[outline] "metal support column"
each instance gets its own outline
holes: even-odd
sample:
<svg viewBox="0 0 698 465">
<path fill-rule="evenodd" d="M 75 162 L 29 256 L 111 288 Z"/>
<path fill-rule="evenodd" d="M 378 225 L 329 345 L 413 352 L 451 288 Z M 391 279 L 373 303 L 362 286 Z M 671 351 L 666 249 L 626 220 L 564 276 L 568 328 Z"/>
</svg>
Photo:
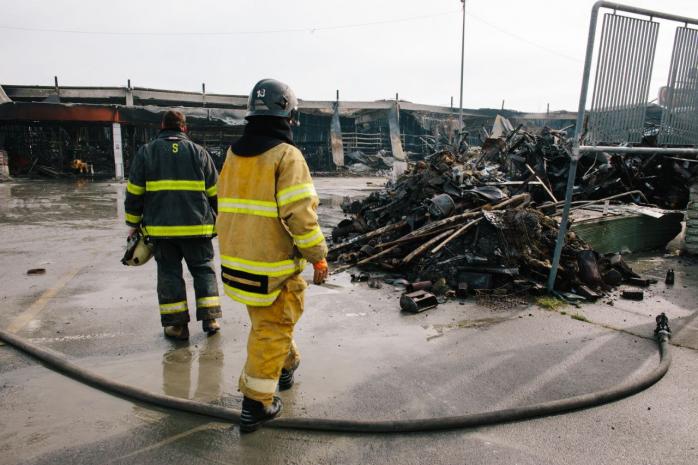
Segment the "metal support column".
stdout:
<svg viewBox="0 0 698 465">
<path fill-rule="evenodd" d="M 399 118 L 399 105 L 397 101 L 390 108 L 388 117 L 390 138 L 392 155 L 397 160 L 402 161 L 406 160 L 401 141 Z"/>
<path fill-rule="evenodd" d="M 120 123 L 113 123 L 112 126 L 113 152 L 114 150 L 115 176 L 115 180 L 124 180 L 124 166 L 123 162 L 122 141 L 121 127 Z"/>
<path fill-rule="evenodd" d="M 133 89 L 131 86 L 131 80 L 129 79 L 128 78 L 126 91 L 125 102 L 126 106 L 133 106 L 134 102 L 133 101 Z"/>
<path fill-rule="evenodd" d="M 345 165 L 344 160 L 344 150 L 339 110 L 339 89 L 336 92 L 336 100 L 333 107 L 333 113 L 330 128 L 330 141 L 332 158 L 335 166 L 338 167 L 342 167 Z"/>
<path fill-rule="evenodd" d="M 394 161 L 392 169 L 391 179 L 395 180 L 407 170 L 407 160 L 402 145 L 399 118 L 399 102 L 396 100 L 388 112 L 389 130 L 392 154 L 395 160 Z"/>
</svg>

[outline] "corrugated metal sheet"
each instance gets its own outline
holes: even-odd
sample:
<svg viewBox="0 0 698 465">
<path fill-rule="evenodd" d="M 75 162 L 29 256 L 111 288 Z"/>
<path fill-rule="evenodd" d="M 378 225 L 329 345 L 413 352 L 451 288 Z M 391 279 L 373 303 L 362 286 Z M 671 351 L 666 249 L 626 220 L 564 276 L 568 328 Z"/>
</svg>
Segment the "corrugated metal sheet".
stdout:
<svg viewBox="0 0 698 465">
<path fill-rule="evenodd" d="M 621 207 L 610 206 L 608 216 L 604 216 L 602 212 L 596 212 L 597 217 L 592 217 L 581 219 L 576 217 L 588 213 L 583 209 L 573 214 L 572 218 L 576 220 L 572 226 L 572 230 L 582 239 L 588 242 L 594 250 L 600 253 L 613 253 L 625 251 L 637 252 L 661 249 L 681 232 L 682 212 L 673 211 L 657 210 L 660 214 L 659 218 L 644 211 L 629 206 Z M 588 212 L 593 214 L 595 210 Z"/>
<path fill-rule="evenodd" d="M 1 85 L 0 87 L 0 103 L 4 103 L 9 102 L 11 101 L 9 97 L 6 94 Z"/>
</svg>

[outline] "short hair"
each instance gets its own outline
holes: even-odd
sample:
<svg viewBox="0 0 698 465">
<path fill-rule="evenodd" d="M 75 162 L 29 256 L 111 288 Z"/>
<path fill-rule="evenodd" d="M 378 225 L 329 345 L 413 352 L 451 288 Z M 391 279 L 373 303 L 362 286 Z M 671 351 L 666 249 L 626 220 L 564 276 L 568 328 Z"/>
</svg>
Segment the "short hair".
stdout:
<svg viewBox="0 0 698 465">
<path fill-rule="evenodd" d="M 162 129 L 180 130 L 186 128 L 186 117 L 182 112 L 174 110 L 169 110 L 164 113 L 162 120 Z"/>
</svg>

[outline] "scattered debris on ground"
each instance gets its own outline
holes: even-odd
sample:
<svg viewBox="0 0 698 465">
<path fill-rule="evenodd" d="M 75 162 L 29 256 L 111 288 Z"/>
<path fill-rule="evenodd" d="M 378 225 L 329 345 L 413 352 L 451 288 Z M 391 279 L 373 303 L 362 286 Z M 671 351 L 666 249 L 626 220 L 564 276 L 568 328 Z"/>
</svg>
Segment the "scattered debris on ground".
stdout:
<svg viewBox="0 0 698 465">
<path fill-rule="evenodd" d="M 622 298 L 630 300 L 641 301 L 644 299 L 644 292 L 642 291 L 637 291 L 625 290 L 621 293 Z"/>
<path fill-rule="evenodd" d="M 665 283 L 665 284 L 669 286 L 673 286 L 675 282 L 675 274 L 674 269 L 669 269 L 666 274 Z"/>
</svg>

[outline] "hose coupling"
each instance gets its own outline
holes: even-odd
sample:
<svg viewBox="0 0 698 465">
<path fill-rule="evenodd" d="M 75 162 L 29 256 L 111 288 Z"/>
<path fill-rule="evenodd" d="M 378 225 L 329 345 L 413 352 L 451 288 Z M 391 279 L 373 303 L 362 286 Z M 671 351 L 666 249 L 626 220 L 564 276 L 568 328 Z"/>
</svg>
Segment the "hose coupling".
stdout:
<svg viewBox="0 0 698 465">
<path fill-rule="evenodd" d="M 669 320 L 665 313 L 662 313 L 656 317 L 656 321 L 657 325 L 654 332 L 656 337 L 660 338 L 664 337 L 669 338 L 671 337 L 671 330 L 669 326 Z"/>
</svg>

